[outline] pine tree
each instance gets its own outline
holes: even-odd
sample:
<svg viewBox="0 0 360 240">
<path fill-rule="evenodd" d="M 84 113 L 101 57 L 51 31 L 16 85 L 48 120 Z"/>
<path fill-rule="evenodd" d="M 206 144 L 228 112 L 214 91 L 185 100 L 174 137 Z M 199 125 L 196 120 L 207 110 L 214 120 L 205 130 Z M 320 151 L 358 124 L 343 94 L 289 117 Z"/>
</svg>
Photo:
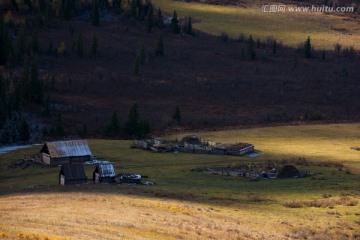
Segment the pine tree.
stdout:
<svg viewBox="0 0 360 240">
<path fill-rule="evenodd" d="M 140 51 L 140 63 L 143 64 L 145 63 L 146 59 L 146 51 L 144 46 L 143 45 Z"/>
<path fill-rule="evenodd" d="M 308 36 L 307 40 L 305 42 L 304 46 L 304 50 L 305 58 L 311 58 L 312 56 L 312 49 L 310 37 Z"/>
<path fill-rule="evenodd" d="M 23 118 L 20 124 L 20 126 L 19 137 L 22 142 L 27 142 L 30 138 L 30 134 L 29 125 L 25 119 L 26 118 Z"/>
<path fill-rule="evenodd" d="M 157 43 L 156 52 L 156 56 L 163 56 L 164 54 L 164 45 L 162 35 L 160 35 Z"/>
<path fill-rule="evenodd" d="M 54 41 L 50 40 L 49 45 L 47 51 L 47 55 L 49 55 L 49 56 L 53 54 L 53 42 Z"/>
<path fill-rule="evenodd" d="M 18 62 L 22 61 L 25 54 L 26 54 L 27 50 L 27 43 L 26 30 L 24 25 L 23 24 L 20 28 L 19 35 L 18 35 L 16 47 L 17 51 L 17 58 Z"/>
<path fill-rule="evenodd" d="M 76 44 L 76 51 L 78 56 L 82 58 L 84 53 L 83 46 L 83 42 L 82 33 L 80 32 L 77 39 Z"/>
<path fill-rule="evenodd" d="M 277 45 L 276 38 L 273 42 L 272 51 L 273 55 L 275 55 L 277 51 Z"/>
<path fill-rule="evenodd" d="M 137 0 L 132 0 L 131 3 L 131 14 L 133 18 L 136 18 L 138 15 L 138 7 Z"/>
<path fill-rule="evenodd" d="M 254 60 L 256 56 L 255 50 L 254 47 L 254 41 L 252 37 L 252 36 L 251 34 L 247 42 L 247 52 L 249 59 Z"/>
<path fill-rule="evenodd" d="M 186 33 L 192 35 L 193 35 L 192 22 L 191 17 L 189 16 L 186 28 Z"/>
<path fill-rule="evenodd" d="M 172 117 L 176 122 L 179 126 L 181 119 L 181 115 L 179 106 L 176 106 L 176 108 L 174 112 Z"/>
<path fill-rule="evenodd" d="M 111 114 L 111 119 L 109 124 L 106 128 L 106 135 L 110 136 L 114 136 L 120 133 L 120 127 L 118 117 L 116 112 L 113 112 L 112 116 Z"/>
<path fill-rule="evenodd" d="M 97 37 L 94 33 L 91 47 L 91 54 L 94 58 L 95 57 L 98 55 L 98 42 Z"/>
<path fill-rule="evenodd" d="M 160 8 L 158 8 L 157 15 L 157 24 L 159 28 L 162 28 L 163 26 L 163 16 L 162 12 Z"/>
<path fill-rule="evenodd" d="M 100 15 L 99 10 L 100 12 L 99 0 L 93 0 L 92 3 L 91 20 L 92 25 L 94 26 L 98 26 L 100 23 Z"/>
<path fill-rule="evenodd" d="M 137 75 L 139 73 L 140 63 L 140 58 L 137 54 L 135 61 L 134 69 L 134 73 Z"/>
<path fill-rule="evenodd" d="M 140 121 L 140 116 L 138 112 L 138 107 L 136 102 L 131 108 L 129 112 L 128 119 L 125 124 L 124 127 L 124 129 L 125 133 L 131 136 L 136 134 L 138 131 L 138 129 Z"/>
<path fill-rule="evenodd" d="M 149 33 L 151 33 L 154 23 L 154 16 L 153 5 L 150 3 L 149 5 L 147 19 L 147 29 Z"/>
<path fill-rule="evenodd" d="M 176 34 L 180 33 L 180 29 L 178 17 L 176 11 L 174 11 L 171 21 L 171 25 L 174 33 Z"/>
<path fill-rule="evenodd" d="M 56 136 L 60 137 L 64 136 L 65 133 L 62 121 L 62 116 L 60 112 L 57 116 L 56 121 L 54 132 Z"/>
<path fill-rule="evenodd" d="M 37 53 L 35 54 L 39 53 L 39 43 L 37 33 L 34 33 L 32 36 L 32 43 L 31 41 L 32 49 L 33 53 Z"/>
<path fill-rule="evenodd" d="M 64 19 L 68 21 L 72 19 L 72 12 L 74 7 L 73 0 L 64 0 L 63 4 L 64 4 L 63 8 L 63 13 Z"/>
</svg>

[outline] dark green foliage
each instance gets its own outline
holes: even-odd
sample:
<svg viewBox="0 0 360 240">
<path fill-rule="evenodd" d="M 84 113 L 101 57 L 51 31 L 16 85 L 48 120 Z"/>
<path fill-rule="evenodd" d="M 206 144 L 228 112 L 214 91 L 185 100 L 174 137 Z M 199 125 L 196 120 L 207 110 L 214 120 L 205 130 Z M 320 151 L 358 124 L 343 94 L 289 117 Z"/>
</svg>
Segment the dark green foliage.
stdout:
<svg viewBox="0 0 360 240">
<path fill-rule="evenodd" d="M 304 46 L 304 50 L 305 58 L 311 58 L 312 56 L 312 47 L 310 37 L 308 36 L 307 40 L 305 42 Z"/>
<path fill-rule="evenodd" d="M 136 103 L 131 107 L 128 118 L 124 126 L 124 132 L 130 136 L 134 136 L 138 138 L 144 137 L 150 132 L 150 128 L 149 123 L 145 120 L 141 120 L 140 116 L 138 112 L 138 107 Z"/>
<path fill-rule="evenodd" d="M 179 34 L 180 32 L 180 27 L 178 17 L 176 11 L 174 11 L 171 21 L 171 25 L 172 29 L 175 34 Z"/>
<path fill-rule="evenodd" d="M 30 86 L 31 92 L 31 102 L 37 103 L 41 103 L 43 102 L 44 94 L 44 85 L 42 80 L 40 79 L 39 78 L 38 73 L 38 69 L 37 62 L 35 61 L 32 63 L 31 70 Z"/>
<path fill-rule="evenodd" d="M 181 115 L 179 106 L 176 106 L 176 108 L 172 116 L 172 117 L 176 122 L 178 125 L 180 124 L 181 120 Z"/>
<path fill-rule="evenodd" d="M 73 11 L 75 6 L 74 4 L 74 0 L 63 0 L 63 15 L 64 19 L 68 21 L 72 19 Z"/>
<path fill-rule="evenodd" d="M 44 104 L 43 116 L 46 117 L 50 117 L 51 110 L 50 109 L 50 99 L 49 95 L 48 95 Z"/>
<path fill-rule="evenodd" d="M 47 52 L 47 53 L 49 56 L 53 54 L 53 42 L 51 39 L 48 47 Z"/>
<path fill-rule="evenodd" d="M 137 0 L 132 0 L 131 3 L 131 16 L 134 18 L 136 18 L 138 14 L 138 5 Z"/>
<path fill-rule="evenodd" d="M 275 55 L 277 51 L 277 45 L 276 38 L 273 42 L 272 47 L 272 51 L 273 55 Z"/>
<path fill-rule="evenodd" d="M 8 35 L 4 21 L 3 15 L 1 9 L 0 12 L 0 65 L 5 65 L 7 61 L 8 53 L 9 55 L 8 40 Z"/>
<path fill-rule="evenodd" d="M 134 73 L 137 75 L 139 73 L 140 63 L 140 58 L 137 54 L 135 61 L 134 68 Z"/>
<path fill-rule="evenodd" d="M 30 139 L 30 135 L 29 126 L 26 120 L 24 118 L 21 122 L 20 126 L 20 130 L 19 137 L 20 141 L 25 142 L 29 140 Z"/>
<path fill-rule="evenodd" d="M 99 10 L 100 12 L 99 0 L 93 0 L 92 3 L 91 18 L 91 22 L 93 26 L 98 26 L 100 23 L 100 14 Z"/>
<path fill-rule="evenodd" d="M 62 117 L 61 113 L 59 113 L 56 118 L 56 121 L 54 131 L 54 135 L 59 136 L 57 137 L 61 137 L 65 135 L 64 127 L 63 126 Z"/>
<path fill-rule="evenodd" d="M 23 24 L 20 28 L 17 40 L 16 46 L 17 54 L 16 53 L 18 62 L 21 62 L 24 58 L 24 57 L 27 52 L 27 39 L 26 30 L 24 25 Z"/>
<path fill-rule="evenodd" d="M 220 36 L 221 40 L 225 43 L 229 42 L 229 37 L 227 33 L 226 32 L 222 32 Z"/>
<path fill-rule="evenodd" d="M 32 43 L 31 41 L 32 49 L 33 53 L 37 53 L 35 54 L 39 53 L 39 43 L 37 33 L 34 33 L 32 36 Z"/>
<path fill-rule="evenodd" d="M 81 128 L 78 129 L 77 132 L 79 136 L 83 138 L 87 136 L 87 131 L 88 133 L 87 128 L 87 124 L 85 123 L 83 124 L 82 124 Z"/>
<path fill-rule="evenodd" d="M 247 41 L 247 53 L 248 57 L 250 60 L 254 60 L 256 57 L 255 49 L 254 45 L 254 41 L 252 37 L 252 35 L 250 35 L 249 39 Z"/>
<path fill-rule="evenodd" d="M 144 64 L 146 60 L 146 51 L 144 46 L 142 46 L 142 49 L 141 47 L 139 58 L 141 59 L 139 59 L 141 64 Z"/>
<path fill-rule="evenodd" d="M 113 0 L 112 5 L 112 9 L 115 13 L 119 13 L 118 14 L 122 12 L 122 8 L 121 5 L 122 1 L 120 0 Z"/>
<path fill-rule="evenodd" d="M 157 12 L 157 16 L 156 19 L 157 25 L 159 28 L 163 28 L 163 15 L 161 9 L 159 8 Z"/>
<path fill-rule="evenodd" d="M 156 56 L 163 56 L 164 54 L 164 45 L 162 35 L 160 35 L 157 43 L 156 50 Z"/>
<path fill-rule="evenodd" d="M 92 57 L 97 57 L 98 53 L 98 42 L 96 34 L 93 35 L 93 36 L 91 48 L 91 53 Z"/>
<path fill-rule="evenodd" d="M 82 34 L 80 31 L 77 39 L 76 42 L 76 52 L 78 56 L 82 58 L 84 54 L 83 39 Z"/>
<path fill-rule="evenodd" d="M 17 12 L 19 11 L 19 8 L 17 3 L 16 0 L 11 0 L 12 9 Z"/>
<path fill-rule="evenodd" d="M 151 32 L 154 25 L 154 13 L 153 6 L 150 2 L 149 4 L 147 18 L 147 31 L 150 33 Z"/>
<path fill-rule="evenodd" d="M 15 143 L 28 141 L 30 138 L 30 133 L 29 126 L 23 114 L 18 112 L 12 112 L 10 117 L 5 121 L 2 128 L 0 132 L 0 142 L 6 144 L 11 144 Z"/>
<path fill-rule="evenodd" d="M 105 134 L 108 136 L 115 136 L 119 134 L 120 132 L 120 126 L 118 118 L 116 112 L 113 112 L 110 122 L 106 128 Z"/>
<path fill-rule="evenodd" d="M 194 34 L 192 26 L 192 20 L 190 16 L 189 16 L 186 24 L 185 33 L 191 35 L 193 35 Z"/>
</svg>

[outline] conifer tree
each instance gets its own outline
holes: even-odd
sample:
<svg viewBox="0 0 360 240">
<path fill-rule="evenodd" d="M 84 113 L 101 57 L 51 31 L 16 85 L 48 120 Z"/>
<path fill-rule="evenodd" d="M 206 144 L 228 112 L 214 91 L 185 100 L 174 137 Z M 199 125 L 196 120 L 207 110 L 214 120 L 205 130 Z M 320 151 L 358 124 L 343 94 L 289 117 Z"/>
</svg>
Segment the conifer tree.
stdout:
<svg viewBox="0 0 360 240">
<path fill-rule="evenodd" d="M 83 42 L 82 33 L 80 32 L 76 41 L 76 51 L 78 56 L 82 58 L 84 53 L 83 44 Z"/>
<path fill-rule="evenodd" d="M 60 137 L 64 136 L 65 133 L 62 120 L 62 116 L 60 112 L 57 116 L 56 121 L 55 128 L 55 132 L 54 132 L 56 136 Z"/>
<path fill-rule="evenodd" d="M 251 34 L 247 42 L 247 52 L 249 59 L 254 60 L 256 56 L 255 50 L 254 47 L 254 41 L 252 37 L 252 36 Z"/>
<path fill-rule="evenodd" d="M 92 4 L 91 17 L 91 22 L 93 26 L 98 26 L 100 23 L 100 14 L 99 10 L 100 12 L 99 0 L 92 0 Z"/>
<path fill-rule="evenodd" d="M 181 119 L 181 115 L 179 106 L 176 106 L 176 108 L 174 112 L 172 117 L 176 122 L 179 126 Z"/>
<path fill-rule="evenodd" d="M 276 38 L 273 42 L 272 51 L 273 55 L 275 55 L 277 51 L 277 45 Z"/>
<path fill-rule="evenodd" d="M 92 57 L 96 57 L 98 54 L 98 42 L 96 34 L 94 34 L 93 37 L 91 48 L 91 53 Z"/>
<path fill-rule="evenodd" d="M 153 6 L 150 2 L 149 5 L 147 17 L 147 29 L 149 33 L 151 32 L 154 24 L 154 13 Z"/>
<path fill-rule="evenodd" d="M 139 73 L 140 63 L 140 58 L 137 54 L 135 61 L 134 69 L 134 73 L 137 75 Z"/>
<path fill-rule="evenodd" d="M 180 29 L 178 17 L 176 12 L 175 10 L 171 19 L 171 25 L 174 33 L 176 34 L 180 33 Z"/>
<path fill-rule="evenodd" d="M 307 40 L 305 42 L 304 46 L 304 50 L 305 58 L 311 58 L 312 56 L 312 49 L 310 37 L 308 36 Z"/>
<path fill-rule="evenodd" d="M 160 35 L 157 43 L 156 52 L 156 56 L 163 56 L 164 54 L 164 45 L 162 35 Z"/>
<path fill-rule="evenodd" d="M 192 24 L 192 20 L 190 16 L 189 15 L 187 24 L 186 29 L 186 33 L 192 35 L 193 33 Z"/>
</svg>

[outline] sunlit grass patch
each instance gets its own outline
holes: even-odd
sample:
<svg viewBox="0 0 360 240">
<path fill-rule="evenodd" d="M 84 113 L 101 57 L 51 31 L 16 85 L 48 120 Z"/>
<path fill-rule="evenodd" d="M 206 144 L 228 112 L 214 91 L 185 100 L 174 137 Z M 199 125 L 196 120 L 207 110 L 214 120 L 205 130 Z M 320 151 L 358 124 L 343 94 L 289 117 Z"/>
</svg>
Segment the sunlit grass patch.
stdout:
<svg viewBox="0 0 360 240">
<path fill-rule="evenodd" d="M 358 40 L 360 35 L 360 30 L 358 27 L 358 20 L 354 20 L 343 16 L 328 15 L 321 13 L 308 13 L 300 12 L 294 13 L 287 12 L 274 14 L 261 12 L 261 6 L 254 5 L 250 2 L 248 7 L 244 8 L 233 6 L 223 6 L 168 0 L 154 0 L 156 6 L 170 13 L 176 10 L 180 16 L 191 16 L 199 20 L 194 25 L 195 28 L 215 35 L 219 35 L 223 32 L 227 32 L 232 38 L 237 38 L 240 33 L 257 38 L 264 39 L 269 36 L 272 36 L 278 40 L 288 45 L 297 46 L 305 41 L 308 35 L 312 37 L 313 45 L 316 49 L 334 49 L 334 44 L 339 43 L 345 46 L 353 46 L 357 49 L 360 49 L 360 44 Z M 337 31 L 335 29 L 346 29 L 346 33 Z"/>
</svg>

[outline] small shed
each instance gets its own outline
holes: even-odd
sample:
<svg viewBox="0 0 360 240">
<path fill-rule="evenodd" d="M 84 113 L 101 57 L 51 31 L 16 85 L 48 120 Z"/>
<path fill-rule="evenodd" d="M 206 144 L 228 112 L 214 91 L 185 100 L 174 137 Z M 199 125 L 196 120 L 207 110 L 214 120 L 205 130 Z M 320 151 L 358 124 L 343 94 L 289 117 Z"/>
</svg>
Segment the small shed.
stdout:
<svg viewBox="0 0 360 240">
<path fill-rule="evenodd" d="M 87 182 L 87 177 L 85 173 L 84 166 L 83 164 L 63 164 L 61 168 L 59 175 L 59 185 L 79 184 L 83 184 Z"/>
<path fill-rule="evenodd" d="M 46 142 L 43 146 L 40 151 L 42 161 L 47 164 L 51 166 L 56 166 L 65 164 L 82 163 L 90 160 L 91 156 L 91 152 L 88 144 L 86 140 L 69 140 L 67 141 Z"/>
<path fill-rule="evenodd" d="M 93 179 L 94 183 L 114 183 L 115 181 L 115 176 L 116 176 L 114 168 L 112 164 L 110 163 L 102 163 L 97 165 L 93 173 Z"/>
</svg>

